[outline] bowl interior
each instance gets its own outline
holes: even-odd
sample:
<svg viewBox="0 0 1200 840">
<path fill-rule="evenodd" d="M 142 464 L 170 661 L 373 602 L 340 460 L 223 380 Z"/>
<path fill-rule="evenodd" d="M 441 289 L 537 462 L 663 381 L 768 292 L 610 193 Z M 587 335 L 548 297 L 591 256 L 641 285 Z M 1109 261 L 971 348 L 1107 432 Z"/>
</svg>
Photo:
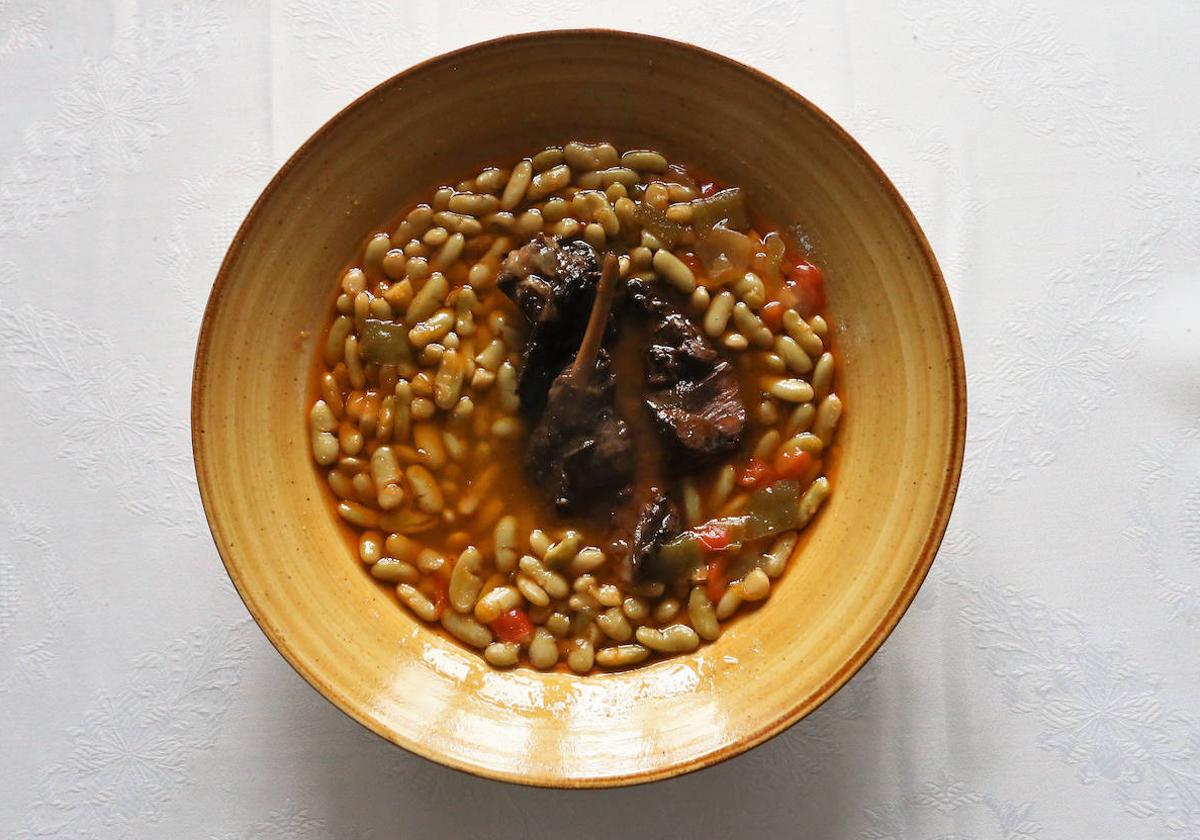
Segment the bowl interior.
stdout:
<svg viewBox="0 0 1200 840">
<path fill-rule="evenodd" d="M 484 775 L 529 783 L 580 786 L 646 781 L 703 766 L 762 741 L 816 707 L 861 666 L 895 624 L 925 575 L 948 518 L 962 456 L 965 390 L 957 332 L 944 286 L 924 238 L 894 190 L 866 155 L 820 112 L 775 82 L 728 60 L 671 41 L 584 30 L 505 38 L 433 60 L 385 83 L 349 107 L 306 144 L 272 182 L 236 237 L 215 286 L 198 347 L 193 409 L 195 455 L 205 508 L 221 555 L 255 619 L 298 671 L 338 706 L 378 733 L 431 759 Z M 826 273 L 840 357 L 838 390 L 847 405 L 833 494 L 765 607 L 737 620 L 721 639 L 692 655 L 621 673 L 580 678 L 558 673 L 500 672 L 419 625 L 367 576 L 351 553 L 310 458 L 304 417 L 315 341 L 327 318 L 335 275 L 368 230 L 442 182 L 455 182 L 488 162 L 573 138 L 610 140 L 622 147 L 652 147 L 747 189 L 757 211 L 802 235 Z M 583 78 L 568 69 L 581 60 L 588 70 Z"/>
</svg>

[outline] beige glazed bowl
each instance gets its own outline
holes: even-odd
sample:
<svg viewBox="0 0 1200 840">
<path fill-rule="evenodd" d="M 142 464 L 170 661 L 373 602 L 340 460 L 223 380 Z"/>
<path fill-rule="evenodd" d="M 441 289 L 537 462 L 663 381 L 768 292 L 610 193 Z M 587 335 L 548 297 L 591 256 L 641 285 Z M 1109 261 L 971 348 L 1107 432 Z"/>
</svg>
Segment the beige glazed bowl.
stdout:
<svg viewBox="0 0 1200 840">
<path fill-rule="evenodd" d="M 926 575 L 945 528 L 958 481 L 964 445 L 965 379 L 956 323 L 939 269 L 913 216 L 882 172 L 846 133 L 802 97 L 754 70 L 698 48 L 650 37 L 602 31 L 567 31 L 510 37 L 474 46 L 426 62 L 376 87 L 321 128 L 276 175 L 241 227 L 222 265 L 205 314 L 196 356 L 192 411 L 194 454 L 204 506 L 219 552 L 246 605 L 272 642 L 303 677 L 347 714 L 398 745 L 446 765 L 493 778 L 546 786 L 587 787 L 646 782 L 704 767 L 757 745 L 808 714 L 850 678 L 890 633 Z M 847 405 L 832 495 L 764 607 L 735 621 L 720 639 L 695 653 L 624 672 L 590 676 L 497 669 L 416 622 L 357 562 L 309 455 L 306 412 L 314 344 L 328 317 L 338 272 L 370 229 L 443 182 L 453 183 L 493 159 L 515 156 L 570 139 L 609 140 L 624 148 L 651 147 L 748 189 L 751 203 L 768 218 L 803 234 L 824 271 L 840 357 L 838 390 Z M 582 60 L 586 74 L 562 72 Z"/>
</svg>

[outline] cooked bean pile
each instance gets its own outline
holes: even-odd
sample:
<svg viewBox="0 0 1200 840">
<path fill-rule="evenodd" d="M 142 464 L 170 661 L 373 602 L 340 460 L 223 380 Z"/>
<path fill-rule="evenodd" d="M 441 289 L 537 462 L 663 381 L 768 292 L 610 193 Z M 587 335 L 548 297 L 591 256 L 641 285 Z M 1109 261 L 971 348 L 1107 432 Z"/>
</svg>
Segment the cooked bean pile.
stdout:
<svg viewBox="0 0 1200 840">
<path fill-rule="evenodd" d="M 373 234 L 342 277 L 333 317 L 321 349 L 316 396 L 309 414 L 312 453 L 337 500 L 337 512 L 358 534 L 360 560 L 416 617 L 439 626 L 498 668 L 528 663 L 544 670 L 562 664 L 577 673 L 630 666 L 655 656 L 693 651 L 745 605 L 765 600 L 789 561 L 801 530 L 830 493 L 825 464 L 842 408 L 836 395 L 821 272 L 778 233 L 752 224 L 739 189 L 721 189 L 656 152 L 574 142 L 540 151 L 508 168 L 488 167 L 472 179 L 440 188 L 387 229 Z M 588 521 L 564 518 L 535 493 L 521 459 L 528 430 L 517 391 L 527 324 L 495 282 L 506 254 L 543 234 L 619 255 L 620 277 L 670 288 L 699 328 L 735 366 L 750 415 L 747 442 L 734 456 L 678 481 L 674 489 L 688 531 L 671 546 L 702 552 L 678 580 L 621 581 L 613 555 L 620 547 Z M 790 498 L 789 509 L 757 531 L 770 499 Z"/>
</svg>

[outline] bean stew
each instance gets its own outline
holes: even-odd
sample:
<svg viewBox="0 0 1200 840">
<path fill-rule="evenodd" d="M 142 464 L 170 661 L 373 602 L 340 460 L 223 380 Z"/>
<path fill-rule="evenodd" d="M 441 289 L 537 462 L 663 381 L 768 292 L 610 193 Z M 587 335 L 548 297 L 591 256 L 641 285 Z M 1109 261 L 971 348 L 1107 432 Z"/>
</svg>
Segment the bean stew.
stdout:
<svg viewBox="0 0 1200 840">
<path fill-rule="evenodd" d="M 538 669 L 612 670 L 695 649 L 715 639 L 738 610 L 765 600 L 830 491 L 828 460 L 843 406 L 834 391 L 835 366 L 821 270 L 789 238 L 754 216 L 742 188 L 720 184 L 649 149 L 620 152 L 610 143 L 568 142 L 438 190 L 391 225 L 370 235 L 343 276 L 319 358 L 309 422 L 313 456 L 336 499 L 337 513 L 357 534 L 359 560 L 419 620 L 435 623 L 500 669 L 524 662 Z"/>
</svg>

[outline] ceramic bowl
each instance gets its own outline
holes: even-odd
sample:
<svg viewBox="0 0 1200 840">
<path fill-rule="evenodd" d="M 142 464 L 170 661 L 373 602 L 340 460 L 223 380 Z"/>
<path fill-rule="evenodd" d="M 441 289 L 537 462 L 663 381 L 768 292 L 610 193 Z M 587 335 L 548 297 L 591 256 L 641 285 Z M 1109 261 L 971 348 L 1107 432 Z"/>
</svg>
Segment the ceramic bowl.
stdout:
<svg viewBox="0 0 1200 840">
<path fill-rule="evenodd" d="M 545 786 L 584 787 L 648 782 L 703 767 L 757 745 L 815 710 L 859 669 L 896 625 L 927 573 L 946 525 L 957 485 L 964 446 L 965 380 L 956 322 L 938 266 L 914 217 L 882 171 L 844 130 L 800 95 L 751 68 L 683 43 L 609 31 L 560 31 L 502 38 L 434 58 L 379 85 L 329 121 L 282 167 L 253 207 L 229 248 L 209 300 L 196 353 L 192 409 L 194 456 L 205 510 L 224 565 L 250 611 L 277 649 L 307 681 L 345 712 L 384 738 L 427 758 L 486 777 Z M 840 357 L 838 390 L 846 405 L 833 494 L 763 608 L 735 620 L 719 640 L 691 654 L 622 672 L 585 676 L 527 670 L 500 671 L 418 623 L 359 565 L 310 457 L 306 421 L 315 341 L 329 316 L 335 278 L 369 229 L 444 182 L 453 183 L 488 162 L 573 139 L 608 139 L 620 147 L 651 147 L 743 187 L 762 214 L 801 235 L 825 273 Z"/>
</svg>

